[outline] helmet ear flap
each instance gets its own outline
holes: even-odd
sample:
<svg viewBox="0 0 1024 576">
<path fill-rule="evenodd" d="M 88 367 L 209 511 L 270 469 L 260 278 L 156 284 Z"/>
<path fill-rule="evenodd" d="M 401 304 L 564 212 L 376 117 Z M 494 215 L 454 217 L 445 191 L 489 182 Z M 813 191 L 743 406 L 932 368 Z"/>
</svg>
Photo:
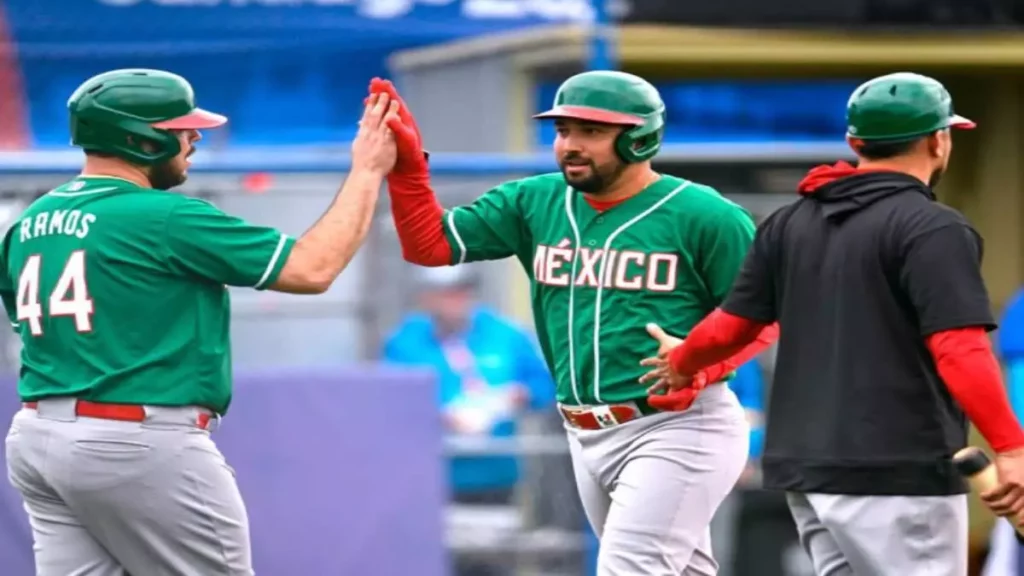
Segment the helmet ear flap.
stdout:
<svg viewBox="0 0 1024 576">
<path fill-rule="evenodd" d="M 181 150 L 181 144 L 177 135 L 170 131 L 153 128 L 145 122 L 132 119 L 121 119 L 119 123 L 105 122 L 101 119 L 73 118 L 72 126 L 73 143 L 78 142 L 84 149 L 111 154 L 142 165 L 150 165 L 160 163 L 175 157 Z"/>
<path fill-rule="evenodd" d="M 649 160 L 657 154 L 661 146 L 661 140 L 662 128 L 650 132 L 647 126 L 638 126 L 626 130 L 616 138 L 615 148 L 618 155 L 625 163 L 637 163 Z"/>
<path fill-rule="evenodd" d="M 158 164 L 174 158 L 181 150 L 181 145 L 177 135 L 167 132 L 165 136 L 159 139 L 155 139 L 129 134 L 125 140 L 124 144 L 120 146 L 122 154 L 131 157 L 137 162 L 146 165 Z"/>
</svg>

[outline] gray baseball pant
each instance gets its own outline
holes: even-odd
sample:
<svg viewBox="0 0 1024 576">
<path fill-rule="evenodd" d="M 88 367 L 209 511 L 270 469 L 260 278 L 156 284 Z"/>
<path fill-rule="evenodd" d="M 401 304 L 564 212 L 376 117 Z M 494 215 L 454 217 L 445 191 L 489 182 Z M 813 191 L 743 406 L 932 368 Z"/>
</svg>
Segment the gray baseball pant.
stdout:
<svg viewBox="0 0 1024 576">
<path fill-rule="evenodd" d="M 787 493 L 787 500 L 798 530 L 801 544 L 810 556 L 816 576 L 964 576 L 968 569 L 968 504 L 966 495 L 926 497 L 892 496 L 856 496 L 810 493 Z"/>
<path fill-rule="evenodd" d="M 578 490 L 588 519 L 600 541 L 597 576 L 715 576 L 718 569 L 711 547 L 710 524 L 716 510 L 736 484 L 747 461 L 749 446 L 749 424 L 735 395 L 725 384 L 707 387 L 688 410 L 650 415 L 602 430 L 582 430 L 566 425 Z"/>
<path fill-rule="evenodd" d="M 147 407 L 147 421 L 140 423 L 95 419 L 75 416 L 74 399 L 41 400 L 36 409 L 23 409 L 15 415 L 5 442 L 9 481 L 22 495 L 33 533 L 37 576 L 249 576 L 253 574 L 247 514 L 233 472 L 207 432 L 196 425 L 199 408 Z"/>
</svg>

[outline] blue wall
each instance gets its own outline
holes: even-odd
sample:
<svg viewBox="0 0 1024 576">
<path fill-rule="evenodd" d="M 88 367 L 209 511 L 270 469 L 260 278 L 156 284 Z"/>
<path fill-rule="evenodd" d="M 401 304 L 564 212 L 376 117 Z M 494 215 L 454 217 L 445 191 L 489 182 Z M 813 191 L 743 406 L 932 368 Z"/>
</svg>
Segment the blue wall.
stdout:
<svg viewBox="0 0 1024 576">
<path fill-rule="evenodd" d="M 481 14 L 473 0 L 455 0 L 442 6 L 412 2 L 389 13 L 380 9 L 401 4 L 363 0 L 326 6 L 312 0 L 281 7 L 253 0 L 239 7 L 226 0 L 50 0 L 6 0 L 4 6 L 11 35 L 17 43 L 35 146 L 65 147 L 68 139 L 65 102 L 75 87 L 92 74 L 119 67 L 155 67 L 181 73 L 194 83 L 200 105 L 230 116 L 228 129 L 208 138 L 236 145 L 296 144 L 346 142 L 353 136 L 368 81 L 375 75 L 387 76 L 386 58 L 394 51 L 488 33 L 555 22 L 587 20 L 593 16 L 581 0 L 576 9 L 529 12 L 530 2 L 523 2 L 519 13 Z M 782 141 L 838 141 L 844 133 L 843 113 L 847 97 L 858 82 L 844 79 L 832 81 L 669 82 L 659 85 L 669 110 L 666 138 L 669 143 Z M 558 82 L 546 82 L 537 89 L 537 110 L 549 106 Z M 550 123 L 544 122 L 538 135 L 537 146 L 548 147 L 554 134 Z M 572 6 L 566 0 L 556 6 Z"/>
<path fill-rule="evenodd" d="M 861 80 L 802 81 L 773 81 L 660 82 L 658 86 L 668 109 L 665 139 L 670 143 L 729 142 L 841 142 L 845 132 L 845 108 L 849 96 Z M 558 87 L 558 82 L 547 82 L 538 86 L 536 108 L 539 112 L 551 105 Z M 555 134 L 551 122 L 543 122 L 537 133 L 537 146 L 549 146 Z"/>
<path fill-rule="evenodd" d="M 67 146 L 66 100 L 77 85 L 94 73 L 121 67 L 163 68 L 185 75 L 195 86 L 200 105 L 228 115 L 232 120 L 226 133 L 230 143 L 248 145 L 343 142 L 352 137 L 368 81 L 375 75 L 387 76 L 386 59 L 394 51 L 483 34 L 550 23 L 586 20 L 592 17 L 587 2 L 551 4 L 541 10 L 529 2 L 522 2 L 519 11 L 486 13 L 479 8 L 486 5 L 470 0 L 454 0 L 445 4 L 364 0 L 327 5 L 317 0 L 295 1 L 287 5 L 267 0 L 250 0 L 242 6 L 219 0 L 3 0 L 7 24 L 18 51 L 27 96 L 31 128 L 37 147 Z"/>
</svg>

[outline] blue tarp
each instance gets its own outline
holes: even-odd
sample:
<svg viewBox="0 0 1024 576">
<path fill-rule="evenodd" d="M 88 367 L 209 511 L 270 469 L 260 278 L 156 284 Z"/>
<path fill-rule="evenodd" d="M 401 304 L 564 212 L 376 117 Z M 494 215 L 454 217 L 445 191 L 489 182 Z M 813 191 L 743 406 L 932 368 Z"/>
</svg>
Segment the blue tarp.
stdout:
<svg viewBox="0 0 1024 576">
<path fill-rule="evenodd" d="M 441 576 L 447 573 L 443 513 L 447 487 L 442 462 L 442 434 L 433 377 L 419 372 L 359 368 L 337 369 L 285 369 L 237 374 L 234 402 L 228 415 L 213 436 L 234 470 L 249 513 L 256 574 L 263 576 L 338 576 L 347 575 L 388 576 Z M 7 483 L 5 471 L 0 486 L 0 573 L 4 576 L 33 576 L 34 568 L 31 535 L 18 493 Z M 0 417 L 3 433 L 19 406 L 13 378 L 0 379 Z M 2 452 L 0 466 L 7 471 Z"/>
<path fill-rule="evenodd" d="M 232 120 L 225 133 L 232 144 L 261 145 L 344 142 L 352 137 L 369 78 L 389 74 L 384 62 L 393 51 L 483 34 L 539 25 L 590 19 L 588 0 L 49 0 L 6 0 L 4 6 L 11 36 L 16 44 L 24 80 L 35 146 L 64 147 L 68 141 L 65 101 L 77 85 L 92 74 L 120 67 L 147 67 L 171 70 L 191 79 L 202 106 L 227 114 Z"/>
</svg>

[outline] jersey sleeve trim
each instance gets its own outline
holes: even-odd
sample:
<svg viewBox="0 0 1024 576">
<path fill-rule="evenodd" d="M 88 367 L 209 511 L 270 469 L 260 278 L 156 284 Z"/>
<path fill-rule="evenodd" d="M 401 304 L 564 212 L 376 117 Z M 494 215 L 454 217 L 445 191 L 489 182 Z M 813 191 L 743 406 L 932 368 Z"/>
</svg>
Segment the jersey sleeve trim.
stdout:
<svg viewBox="0 0 1024 576">
<path fill-rule="evenodd" d="M 263 289 L 272 284 L 276 281 L 287 260 L 294 245 L 295 240 L 288 235 L 282 233 L 278 243 L 263 274 L 253 288 L 259 290 Z"/>
<path fill-rule="evenodd" d="M 455 214 L 453 210 L 447 212 L 446 217 L 446 227 L 458 250 L 458 254 L 457 258 L 453 258 L 453 264 L 464 264 L 467 257 L 467 249 L 464 241 L 461 236 L 455 223 Z"/>
</svg>

